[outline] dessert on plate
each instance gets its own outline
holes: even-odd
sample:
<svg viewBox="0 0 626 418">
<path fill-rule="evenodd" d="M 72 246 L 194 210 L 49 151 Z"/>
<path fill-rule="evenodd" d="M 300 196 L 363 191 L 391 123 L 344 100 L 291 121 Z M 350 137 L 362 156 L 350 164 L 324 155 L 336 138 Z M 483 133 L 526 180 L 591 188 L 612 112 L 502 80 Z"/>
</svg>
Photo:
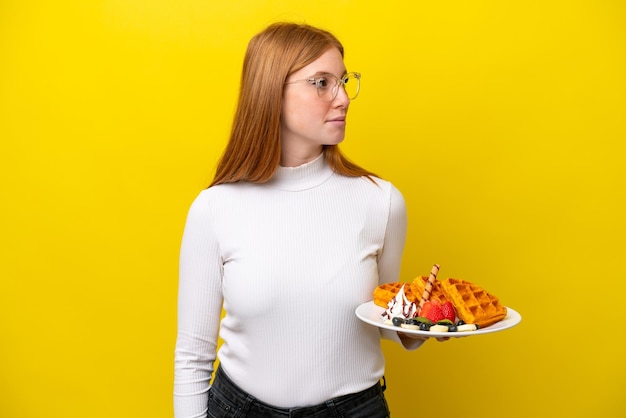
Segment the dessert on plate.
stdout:
<svg viewBox="0 0 626 418">
<path fill-rule="evenodd" d="M 374 290 L 373 295 L 375 304 L 386 309 L 382 315 L 383 320 L 405 328 L 435 331 L 439 332 L 454 331 L 470 331 L 490 326 L 504 319 L 507 315 L 507 308 L 500 302 L 498 298 L 478 285 L 469 281 L 452 278 L 448 278 L 444 280 L 436 280 L 439 266 L 435 265 L 429 276 L 419 276 L 411 282 L 393 282 L 380 285 Z"/>
</svg>

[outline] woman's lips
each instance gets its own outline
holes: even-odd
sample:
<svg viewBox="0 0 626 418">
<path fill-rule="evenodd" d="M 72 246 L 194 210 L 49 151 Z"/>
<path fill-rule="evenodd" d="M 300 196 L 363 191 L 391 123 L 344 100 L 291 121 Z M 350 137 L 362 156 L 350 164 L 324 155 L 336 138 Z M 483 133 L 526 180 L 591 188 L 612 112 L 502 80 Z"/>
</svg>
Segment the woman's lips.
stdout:
<svg viewBox="0 0 626 418">
<path fill-rule="evenodd" d="M 344 125 L 346 124 L 346 120 L 345 116 L 340 116 L 342 117 L 338 117 L 330 119 L 326 122 L 328 122 L 333 124 Z"/>
</svg>

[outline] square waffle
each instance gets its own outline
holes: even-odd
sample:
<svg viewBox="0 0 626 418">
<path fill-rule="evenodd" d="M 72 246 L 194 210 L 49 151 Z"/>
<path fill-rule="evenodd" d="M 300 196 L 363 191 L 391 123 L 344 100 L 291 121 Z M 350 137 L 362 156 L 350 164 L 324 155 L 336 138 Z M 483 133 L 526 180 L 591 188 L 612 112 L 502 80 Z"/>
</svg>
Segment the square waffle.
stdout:
<svg viewBox="0 0 626 418">
<path fill-rule="evenodd" d="M 420 300 L 425 288 L 428 281 L 429 276 L 418 276 L 412 281 L 411 286 L 412 293 L 418 297 L 415 302 L 419 304 Z M 430 296 L 428 300 L 432 301 L 436 301 L 443 305 L 446 300 L 442 290 L 441 285 L 436 279 L 432 284 Z"/>
<path fill-rule="evenodd" d="M 414 293 L 414 289 L 409 283 L 399 282 L 392 282 L 380 285 L 375 289 L 373 294 L 374 298 L 374 303 L 379 306 L 386 308 L 388 307 L 388 303 L 395 297 L 404 284 L 404 289 L 405 295 L 409 301 L 418 303 L 422 293 L 418 294 Z"/>
<path fill-rule="evenodd" d="M 467 281 L 452 278 L 448 278 L 439 283 L 446 299 L 450 301 L 454 306 L 458 317 L 466 323 L 471 324 L 476 324 L 483 328 L 493 324 L 505 318 L 507 314 L 507 310 L 505 306 L 501 304 L 497 297 L 490 294 L 479 286 Z"/>
</svg>

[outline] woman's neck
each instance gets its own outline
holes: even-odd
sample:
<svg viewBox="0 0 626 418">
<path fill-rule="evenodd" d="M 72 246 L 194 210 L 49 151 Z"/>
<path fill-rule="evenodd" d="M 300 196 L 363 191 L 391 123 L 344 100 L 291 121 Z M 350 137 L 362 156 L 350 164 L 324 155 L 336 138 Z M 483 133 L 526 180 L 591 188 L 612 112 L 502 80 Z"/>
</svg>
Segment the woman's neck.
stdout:
<svg viewBox="0 0 626 418">
<path fill-rule="evenodd" d="M 263 184 L 267 187 L 288 191 L 300 191 L 310 189 L 318 186 L 326 181 L 333 175 L 333 171 L 327 163 L 322 153 L 321 155 L 309 162 L 295 167 L 290 167 L 280 166 L 271 180 Z"/>
<path fill-rule="evenodd" d="M 297 167 L 310 162 L 318 158 L 323 151 L 323 146 L 316 146 L 305 149 L 292 149 L 283 146 L 281 153 L 280 166 L 285 167 Z"/>
</svg>

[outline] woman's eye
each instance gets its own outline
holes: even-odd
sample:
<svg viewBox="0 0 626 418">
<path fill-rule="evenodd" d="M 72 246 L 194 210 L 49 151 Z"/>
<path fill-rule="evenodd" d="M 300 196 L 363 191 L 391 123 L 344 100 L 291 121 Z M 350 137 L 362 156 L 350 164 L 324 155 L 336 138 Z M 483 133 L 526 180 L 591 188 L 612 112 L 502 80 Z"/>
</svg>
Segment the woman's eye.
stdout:
<svg viewBox="0 0 626 418">
<path fill-rule="evenodd" d="M 329 84 L 328 79 L 324 78 L 319 78 L 316 80 L 316 84 L 318 88 L 325 88 L 329 87 Z"/>
</svg>

